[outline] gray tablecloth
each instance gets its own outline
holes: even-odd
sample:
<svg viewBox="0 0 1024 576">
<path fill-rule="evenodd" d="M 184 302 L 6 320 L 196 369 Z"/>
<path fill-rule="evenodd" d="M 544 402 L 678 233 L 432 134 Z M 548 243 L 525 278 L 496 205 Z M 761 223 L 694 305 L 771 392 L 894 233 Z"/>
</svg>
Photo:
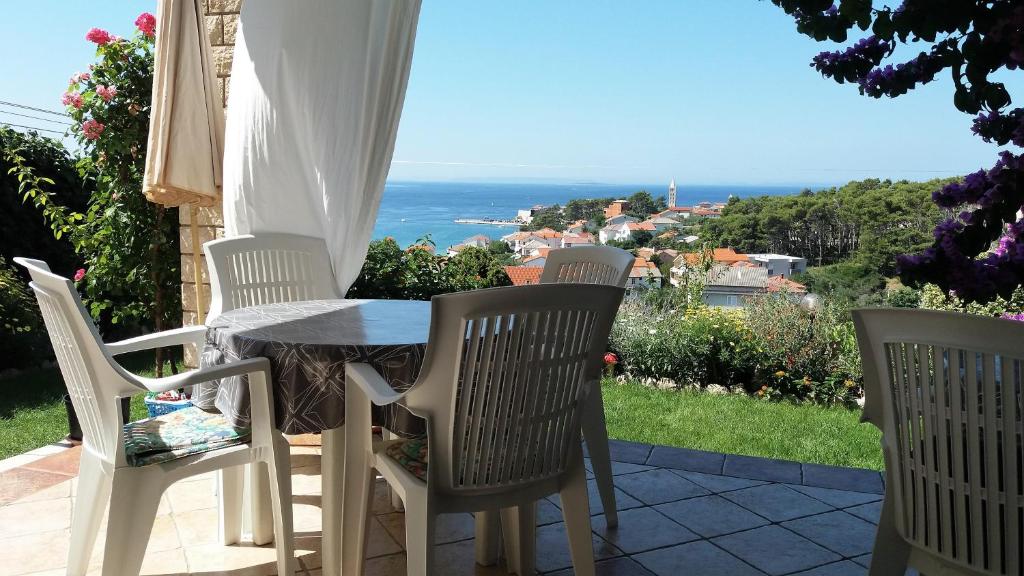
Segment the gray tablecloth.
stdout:
<svg viewBox="0 0 1024 576">
<path fill-rule="evenodd" d="M 407 389 L 413 384 L 421 366 L 429 329 L 430 302 L 387 300 L 320 300 L 266 305 L 227 311 L 210 322 L 200 364 L 206 366 L 255 357 L 266 357 L 271 361 L 276 422 L 278 429 L 287 434 L 312 433 L 344 425 L 345 389 L 344 367 L 347 362 L 368 362 L 397 390 Z M 203 409 L 218 409 L 235 425 L 247 426 L 250 418 L 248 387 L 242 376 L 197 386 L 193 393 L 193 403 Z M 374 411 L 374 422 L 404 436 L 424 435 L 424 423 L 403 407 L 395 405 Z"/>
</svg>

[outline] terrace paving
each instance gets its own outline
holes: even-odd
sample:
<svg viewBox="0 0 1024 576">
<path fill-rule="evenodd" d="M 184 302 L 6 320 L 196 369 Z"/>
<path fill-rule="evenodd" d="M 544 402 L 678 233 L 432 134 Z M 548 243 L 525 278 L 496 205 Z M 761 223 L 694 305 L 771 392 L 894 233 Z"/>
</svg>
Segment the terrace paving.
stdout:
<svg viewBox="0 0 1024 576">
<path fill-rule="evenodd" d="M 866 574 L 882 497 L 882 477 L 878 472 L 813 465 L 614 441 L 612 445 L 620 524 L 614 531 L 606 528 L 593 482 L 590 482 L 594 548 L 599 575 L 677 576 L 684 571 L 689 576 L 857 576 Z M 76 448 L 0 473 L 0 576 L 64 574 L 72 509 L 78 480 L 73 476 L 78 453 Z M 275 573 L 273 547 L 247 545 L 221 546 L 216 539 L 215 478 L 210 473 L 174 484 L 163 497 L 143 567 L 143 574 L 185 574 L 261 576 Z M 321 575 L 319 447 L 295 445 L 292 452 L 297 575 Z M 405 575 L 404 514 L 392 508 L 386 490 L 378 483 L 371 526 L 366 574 L 377 576 Z M 504 566 L 481 567 L 474 564 L 473 519 L 469 513 L 443 516 L 437 531 L 436 575 L 506 575 Z M 572 569 L 557 496 L 541 501 L 538 510 L 538 569 L 542 574 L 569 575 Z M 92 557 L 91 573 L 99 573 L 102 559 L 102 534 Z"/>
</svg>

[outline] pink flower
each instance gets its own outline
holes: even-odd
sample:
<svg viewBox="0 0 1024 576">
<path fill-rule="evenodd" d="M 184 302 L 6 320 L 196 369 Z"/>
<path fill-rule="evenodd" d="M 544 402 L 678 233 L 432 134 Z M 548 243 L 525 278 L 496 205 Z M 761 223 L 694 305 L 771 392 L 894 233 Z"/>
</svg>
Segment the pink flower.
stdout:
<svg viewBox="0 0 1024 576">
<path fill-rule="evenodd" d="M 61 101 L 63 105 L 67 106 L 71 106 L 76 109 L 80 109 L 83 104 L 83 98 L 79 93 L 75 92 L 66 92 L 62 97 Z"/>
<path fill-rule="evenodd" d="M 140 32 L 141 32 L 146 36 L 151 38 L 155 37 L 156 18 L 150 13 L 144 12 L 136 19 L 135 24 Z"/>
<path fill-rule="evenodd" d="M 73 75 L 70 79 L 69 84 L 76 84 L 82 81 L 87 81 L 91 78 L 91 74 L 88 72 L 80 72 L 82 73 L 77 73 Z"/>
<path fill-rule="evenodd" d="M 616 354 L 612 352 L 607 352 L 604 356 L 604 361 L 606 365 L 614 365 L 618 363 L 618 358 Z"/>
<path fill-rule="evenodd" d="M 76 272 L 74 276 L 74 282 L 78 282 L 82 280 L 86 274 L 86 269 L 82 268 L 81 268 L 76 271 Z"/>
<path fill-rule="evenodd" d="M 112 40 L 112 36 L 107 31 L 97 28 L 91 28 L 84 38 L 87 40 L 93 42 L 101 46 L 108 44 Z"/>
<path fill-rule="evenodd" d="M 98 85 L 95 90 L 97 94 L 106 102 L 108 102 L 117 95 L 117 90 L 115 86 L 110 86 Z"/>
<path fill-rule="evenodd" d="M 89 140 L 97 140 L 103 132 L 105 128 L 103 124 L 93 119 L 89 119 L 83 123 L 81 127 L 84 137 Z"/>
</svg>

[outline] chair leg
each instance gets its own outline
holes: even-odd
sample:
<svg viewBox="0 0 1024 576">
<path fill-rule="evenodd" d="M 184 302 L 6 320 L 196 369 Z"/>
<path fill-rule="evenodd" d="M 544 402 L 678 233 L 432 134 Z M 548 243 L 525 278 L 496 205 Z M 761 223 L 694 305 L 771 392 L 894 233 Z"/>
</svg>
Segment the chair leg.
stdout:
<svg viewBox="0 0 1024 576">
<path fill-rule="evenodd" d="M 268 481 L 270 472 L 266 463 L 262 462 L 254 462 L 249 465 L 250 477 L 250 487 L 252 530 L 252 540 L 254 544 L 259 545 L 270 544 L 273 540 L 273 515 L 271 509 L 271 489 Z"/>
<path fill-rule="evenodd" d="M 158 476 L 142 473 L 141 471 L 115 472 L 112 482 L 112 494 L 108 519 L 102 572 L 102 576 L 139 575 L 159 503 L 165 487 Z"/>
<path fill-rule="evenodd" d="M 595 387 L 584 407 L 584 413 L 582 419 L 582 428 L 583 436 L 586 442 L 596 483 L 600 497 L 608 528 L 617 528 L 618 521 L 616 500 L 615 496 L 608 438 L 604 410 L 603 400 L 599 387 Z"/>
<path fill-rule="evenodd" d="M 294 572 L 294 541 L 290 455 L 290 449 L 287 441 L 282 435 L 274 433 L 275 451 L 265 464 L 269 471 L 269 484 L 274 527 L 275 545 L 277 554 L 278 576 L 291 576 Z"/>
<path fill-rule="evenodd" d="M 90 559 L 105 509 L 110 497 L 111 487 L 110 478 L 105 474 L 100 460 L 84 449 L 81 455 L 77 495 L 72 519 L 71 536 L 67 567 L 67 575 L 72 576 L 85 576 Z"/>
<path fill-rule="evenodd" d="M 876 537 L 869 569 L 869 576 L 903 576 L 907 570 L 911 547 L 897 531 L 895 522 L 896 506 L 888 491 L 883 501 L 882 510 L 877 530 Z"/>
<path fill-rule="evenodd" d="M 323 430 L 321 436 L 322 527 L 323 576 L 340 576 L 342 567 L 342 550 L 343 489 L 339 489 L 343 484 L 343 477 L 346 461 L 346 427 Z"/>
<path fill-rule="evenodd" d="M 568 473 L 568 480 L 560 492 L 562 510 L 569 542 L 570 552 L 574 568 L 574 573 L 579 576 L 594 576 L 595 568 L 591 530 L 591 523 L 585 470 L 581 457 Z"/>
<path fill-rule="evenodd" d="M 218 524 L 219 540 L 222 545 L 232 545 L 241 542 L 242 529 L 244 478 L 245 466 L 232 466 L 218 471 Z"/>
<path fill-rule="evenodd" d="M 404 511 L 404 504 L 399 494 L 389 484 L 388 488 L 392 506 L 395 511 Z M 382 439 L 386 441 L 391 440 L 395 440 L 400 437 L 384 427 L 381 431 L 382 435 Z"/>
<path fill-rule="evenodd" d="M 505 540 L 507 569 L 509 573 L 514 573 L 520 576 L 533 576 L 536 572 L 536 519 L 537 501 L 512 508 L 502 509 L 502 530 Z"/>
<path fill-rule="evenodd" d="M 500 529 L 498 512 L 493 510 L 476 512 L 475 517 L 475 541 L 476 563 L 483 566 L 490 566 L 497 563 L 501 554 L 500 549 Z"/>
<path fill-rule="evenodd" d="M 420 498 L 411 496 L 407 499 L 405 516 L 406 526 L 407 576 L 426 576 L 433 573 L 434 541 L 434 535 L 436 519 L 430 508 L 427 495 L 423 493 Z"/>
<path fill-rule="evenodd" d="M 371 518 L 371 509 L 374 492 L 374 477 L 373 470 L 365 459 L 353 458 L 345 465 L 342 508 L 344 517 L 342 535 L 342 575 L 362 575 L 367 551 L 368 536 Z"/>
</svg>

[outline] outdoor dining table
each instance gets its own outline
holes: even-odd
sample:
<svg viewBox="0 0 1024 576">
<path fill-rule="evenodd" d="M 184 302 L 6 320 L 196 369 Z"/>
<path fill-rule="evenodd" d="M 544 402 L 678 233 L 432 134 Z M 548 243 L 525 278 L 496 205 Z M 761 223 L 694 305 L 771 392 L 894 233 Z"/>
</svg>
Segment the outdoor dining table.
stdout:
<svg viewBox="0 0 1024 576">
<path fill-rule="evenodd" d="M 269 304 L 230 310 L 210 320 L 200 365 L 214 365 L 255 357 L 267 357 L 271 365 L 273 403 L 277 428 L 285 434 L 322 433 L 322 540 L 325 574 L 335 574 L 340 568 L 341 492 L 344 458 L 345 366 L 348 362 L 370 363 L 397 391 L 409 388 L 415 381 L 423 359 L 429 331 L 430 303 L 425 301 L 381 300 L 319 300 Z M 248 387 L 242 378 L 230 378 L 197 387 L 193 392 L 193 403 L 202 409 L 217 409 L 235 426 L 248 426 L 250 417 Z M 424 422 L 398 405 L 374 411 L 374 422 L 396 434 L 409 437 L 425 434 Z M 253 526 L 267 516 L 267 505 L 258 496 Z"/>
</svg>

